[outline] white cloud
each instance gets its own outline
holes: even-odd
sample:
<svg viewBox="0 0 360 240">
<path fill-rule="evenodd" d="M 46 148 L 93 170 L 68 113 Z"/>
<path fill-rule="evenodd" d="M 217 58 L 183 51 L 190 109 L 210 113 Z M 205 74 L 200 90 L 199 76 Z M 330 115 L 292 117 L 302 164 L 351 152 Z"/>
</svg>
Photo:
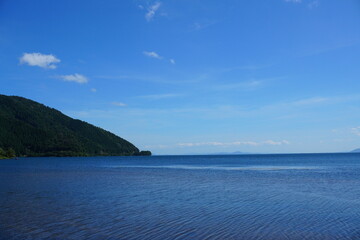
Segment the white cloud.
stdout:
<svg viewBox="0 0 360 240">
<path fill-rule="evenodd" d="M 143 51 L 143 54 L 148 57 L 153 58 L 160 60 L 165 59 L 165 60 L 171 62 L 169 63 L 174 64 L 176 63 L 174 59 L 171 58 L 169 59 L 158 54 L 157 52 L 153 51 Z"/>
<path fill-rule="evenodd" d="M 83 75 L 75 73 L 76 74 L 66 75 L 59 76 L 59 78 L 65 81 L 80 83 L 80 84 L 87 83 L 88 81 L 87 77 L 86 77 Z"/>
<path fill-rule="evenodd" d="M 360 126 L 352 128 L 351 129 L 352 133 L 358 136 L 360 136 Z"/>
<path fill-rule="evenodd" d="M 44 68 L 53 69 L 55 69 L 57 66 L 55 64 L 60 62 L 60 60 L 53 55 L 51 54 L 48 55 L 39 53 L 24 53 L 22 57 L 20 59 L 20 63 L 23 64 L 27 64 L 30 66 L 36 66 Z"/>
<path fill-rule="evenodd" d="M 97 89 L 95 88 L 91 88 L 90 91 L 93 92 L 97 92 Z"/>
<path fill-rule="evenodd" d="M 291 2 L 296 3 L 300 3 L 303 1 L 301 0 L 285 0 L 285 2 Z"/>
<path fill-rule="evenodd" d="M 152 5 L 148 7 L 147 12 L 145 15 L 145 19 L 148 21 L 151 21 L 155 15 L 157 10 L 160 8 L 161 4 L 161 2 L 157 2 Z"/>
<path fill-rule="evenodd" d="M 157 59 L 162 59 L 164 58 L 157 53 L 153 51 L 149 52 L 148 51 L 144 51 L 143 54 L 149 57 Z"/>
<path fill-rule="evenodd" d="M 119 106 L 119 107 L 123 107 L 128 106 L 124 103 L 120 102 L 112 102 L 112 105 Z"/>
</svg>

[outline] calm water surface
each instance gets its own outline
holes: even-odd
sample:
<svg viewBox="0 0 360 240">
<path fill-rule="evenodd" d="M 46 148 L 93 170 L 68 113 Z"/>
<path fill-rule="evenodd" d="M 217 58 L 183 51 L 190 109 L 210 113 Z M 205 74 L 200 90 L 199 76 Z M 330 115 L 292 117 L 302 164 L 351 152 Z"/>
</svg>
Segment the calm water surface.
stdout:
<svg viewBox="0 0 360 240">
<path fill-rule="evenodd" d="M 0 239 L 175 239 L 360 239 L 360 154 L 341 154 L 257 155 L 223 156 L 164 156 L 140 157 L 51 158 L 34 158 L 0 161 Z"/>
</svg>

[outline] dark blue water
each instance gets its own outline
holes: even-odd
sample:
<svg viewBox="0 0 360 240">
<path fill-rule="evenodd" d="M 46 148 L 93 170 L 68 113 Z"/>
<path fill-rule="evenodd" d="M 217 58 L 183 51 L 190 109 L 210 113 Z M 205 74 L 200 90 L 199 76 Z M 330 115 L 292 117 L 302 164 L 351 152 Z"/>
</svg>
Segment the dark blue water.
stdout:
<svg viewBox="0 0 360 240">
<path fill-rule="evenodd" d="M 7 239 L 258 239 L 360 239 L 360 154 L 348 154 L 261 155 L 223 156 L 173 156 L 127 157 L 65 158 L 34 158 L 0 161 L 0 239 Z"/>
</svg>

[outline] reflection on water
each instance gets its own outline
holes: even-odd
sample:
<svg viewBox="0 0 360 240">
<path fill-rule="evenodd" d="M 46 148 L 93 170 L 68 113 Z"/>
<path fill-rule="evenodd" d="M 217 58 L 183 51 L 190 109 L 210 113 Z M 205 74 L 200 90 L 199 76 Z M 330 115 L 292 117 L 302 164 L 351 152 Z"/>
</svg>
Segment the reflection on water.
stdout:
<svg viewBox="0 0 360 240">
<path fill-rule="evenodd" d="M 0 161 L 0 239 L 7 239 L 360 239 L 360 154 L 318 154 L 314 155 L 274 155 L 157 157 L 145 158 L 126 157 L 90 158 L 63 158 L 23 159 L 16 161 Z"/>
</svg>

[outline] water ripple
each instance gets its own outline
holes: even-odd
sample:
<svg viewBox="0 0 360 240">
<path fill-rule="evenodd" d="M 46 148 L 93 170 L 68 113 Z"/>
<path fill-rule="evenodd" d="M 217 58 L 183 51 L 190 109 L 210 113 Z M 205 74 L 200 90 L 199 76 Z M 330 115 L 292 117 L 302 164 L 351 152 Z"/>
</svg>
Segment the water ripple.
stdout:
<svg viewBox="0 0 360 240">
<path fill-rule="evenodd" d="M 103 162 L 96 168 L 78 170 L 68 169 L 50 170 L 43 166 L 40 171 L 29 168 L 20 171 L 6 166 L 0 167 L 0 239 L 124 239 L 128 240 L 147 239 L 302 239 L 359 239 L 360 207 L 360 169 L 357 164 L 358 159 L 339 165 L 345 159 L 333 160 L 331 164 L 319 164 L 319 161 L 302 160 L 297 164 L 291 159 L 293 165 L 286 164 L 276 165 L 267 164 L 266 159 L 260 165 L 238 163 L 238 159 L 223 165 L 219 162 L 206 165 L 195 160 L 192 166 L 187 158 L 187 163 L 176 162 L 164 164 L 108 162 Z"/>
</svg>

